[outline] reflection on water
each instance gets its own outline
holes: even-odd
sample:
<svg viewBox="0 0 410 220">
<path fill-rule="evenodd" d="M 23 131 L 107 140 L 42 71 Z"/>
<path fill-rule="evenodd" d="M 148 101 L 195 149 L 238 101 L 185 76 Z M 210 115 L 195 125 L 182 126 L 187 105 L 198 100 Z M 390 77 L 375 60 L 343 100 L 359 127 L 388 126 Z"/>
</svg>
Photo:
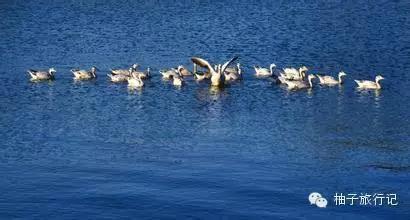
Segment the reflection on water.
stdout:
<svg viewBox="0 0 410 220">
<path fill-rule="evenodd" d="M 225 87 L 215 86 L 210 86 L 209 89 L 209 96 L 210 96 L 213 101 L 214 99 L 214 101 L 219 99 L 222 95 L 226 95 L 225 91 Z"/>
<path fill-rule="evenodd" d="M 95 84 L 97 83 L 97 79 L 81 80 L 80 80 L 73 78 L 73 85 L 78 85 L 91 84 Z"/>
<path fill-rule="evenodd" d="M 143 89 L 145 88 L 141 87 L 136 87 L 128 86 L 127 89 L 128 87 L 128 92 L 129 94 L 133 94 L 142 95 Z"/>
<path fill-rule="evenodd" d="M 204 102 L 216 102 L 228 94 L 225 91 L 225 87 L 203 85 L 203 86 L 197 88 L 196 91 L 196 96 L 199 101 Z"/>
</svg>

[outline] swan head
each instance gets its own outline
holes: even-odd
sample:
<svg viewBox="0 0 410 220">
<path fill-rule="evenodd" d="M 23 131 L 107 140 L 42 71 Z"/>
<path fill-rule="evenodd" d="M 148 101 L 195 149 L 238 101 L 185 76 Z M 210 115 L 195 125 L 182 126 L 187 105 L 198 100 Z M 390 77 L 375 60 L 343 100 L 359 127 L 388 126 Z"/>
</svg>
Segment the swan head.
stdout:
<svg viewBox="0 0 410 220">
<path fill-rule="evenodd" d="M 375 81 L 379 81 L 385 79 L 385 78 L 380 75 L 377 75 Z"/>
<path fill-rule="evenodd" d="M 338 76 L 339 74 L 339 78 L 340 77 L 348 75 L 344 72 L 342 71 L 340 72 L 339 72 Z"/>
<path fill-rule="evenodd" d="M 299 68 L 300 73 L 301 72 L 305 72 L 308 71 L 308 68 L 305 66 L 303 66 Z"/>
<path fill-rule="evenodd" d="M 270 63 L 270 69 L 276 68 L 276 66 L 273 62 L 271 65 Z"/>
<path fill-rule="evenodd" d="M 136 68 L 140 65 L 138 64 L 136 64 L 136 63 L 132 65 L 133 70 L 134 69 L 138 69 Z"/>
<path fill-rule="evenodd" d="M 184 68 L 184 66 L 180 65 L 177 67 L 177 71 L 180 76 L 182 76 L 182 71 Z"/>
<path fill-rule="evenodd" d="M 96 77 L 96 73 L 97 69 L 95 66 L 92 66 L 90 72 L 94 78 Z"/>
<path fill-rule="evenodd" d="M 53 75 L 54 74 L 56 73 L 55 67 L 54 69 L 53 67 L 49 69 L 49 74 Z"/>
</svg>

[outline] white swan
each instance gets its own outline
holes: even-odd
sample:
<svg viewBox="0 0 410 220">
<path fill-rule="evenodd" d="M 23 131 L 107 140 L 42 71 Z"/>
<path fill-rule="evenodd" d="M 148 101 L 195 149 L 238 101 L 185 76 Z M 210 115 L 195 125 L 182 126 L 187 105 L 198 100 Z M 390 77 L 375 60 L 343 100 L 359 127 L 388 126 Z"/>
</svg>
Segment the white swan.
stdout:
<svg viewBox="0 0 410 220">
<path fill-rule="evenodd" d="M 128 68 L 128 70 L 126 69 L 111 69 L 110 72 L 110 74 L 115 75 L 125 75 L 129 76 L 130 72 Z M 137 67 L 139 67 L 139 64 L 133 64 L 131 68 L 132 68 L 133 71 L 136 71 Z"/>
<path fill-rule="evenodd" d="M 144 83 L 142 79 L 141 80 L 141 75 L 137 74 L 139 73 L 132 72 L 131 75 L 132 76 L 129 76 L 127 80 L 128 84 L 128 87 L 133 88 L 140 88 L 144 86 Z"/>
<path fill-rule="evenodd" d="M 361 89 L 374 89 L 378 90 L 381 89 L 381 85 L 380 85 L 379 81 L 384 79 L 381 75 L 377 75 L 375 78 L 375 82 L 367 80 L 353 80 L 358 84 L 358 88 Z"/>
<path fill-rule="evenodd" d="M 298 69 L 298 70 L 294 68 L 284 68 L 282 73 L 280 73 L 280 76 L 285 79 L 288 80 L 304 80 L 306 77 L 306 71 L 308 71 L 308 68 L 305 66 L 303 66 Z"/>
<path fill-rule="evenodd" d="M 184 66 L 181 65 L 177 67 L 177 70 L 180 76 L 184 77 L 188 76 L 192 76 L 192 74 L 189 70 L 184 67 Z"/>
<path fill-rule="evenodd" d="M 89 71 L 85 70 L 73 69 L 70 71 L 73 73 L 75 81 L 76 80 L 87 80 L 92 79 L 97 77 L 96 72 L 97 68 L 93 66 Z"/>
<path fill-rule="evenodd" d="M 255 74 L 255 76 L 260 77 L 268 77 L 273 75 L 273 69 L 277 67 L 276 66 L 273 62 L 272 65 L 271 63 L 269 69 L 257 66 L 254 66 Z"/>
<path fill-rule="evenodd" d="M 324 85 L 332 86 L 340 84 L 343 84 L 343 77 L 347 75 L 345 72 L 342 71 L 338 73 L 338 80 L 337 80 L 332 76 L 322 76 L 318 74 L 316 74 L 320 82 L 319 83 L 319 84 Z"/>
<path fill-rule="evenodd" d="M 53 68 L 51 68 L 47 71 L 40 71 L 29 69 L 28 72 L 30 74 L 31 78 L 30 80 L 32 81 L 49 80 L 53 80 L 56 72 L 57 71 Z"/>
<path fill-rule="evenodd" d="M 294 90 L 299 89 L 312 88 L 312 86 L 313 88 L 312 79 L 316 78 L 314 75 L 310 74 L 309 76 L 308 74 L 308 79 L 307 81 L 299 80 L 290 80 L 286 79 L 281 76 L 279 78 L 283 84 L 284 84 L 289 88 L 287 89 Z"/>
<path fill-rule="evenodd" d="M 133 71 L 133 70 L 132 66 L 129 70 L 127 75 L 123 74 L 113 74 L 111 73 L 106 75 L 110 78 L 111 83 L 112 82 L 116 82 L 114 83 L 123 82 L 127 81 Z"/>
<path fill-rule="evenodd" d="M 200 66 L 208 69 L 208 70 L 211 74 L 211 85 L 214 86 L 218 86 L 222 85 L 224 79 L 222 78 L 223 73 L 229 65 L 237 59 L 239 58 L 237 57 L 235 57 L 224 63 L 223 65 L 219 64 L 217 68 L 212 67 L 211 64 L 207 61 L 201 58 L 197 57 L 192 57 L 191 59 L 193 63 L 194 63 Z"/>
</svg>

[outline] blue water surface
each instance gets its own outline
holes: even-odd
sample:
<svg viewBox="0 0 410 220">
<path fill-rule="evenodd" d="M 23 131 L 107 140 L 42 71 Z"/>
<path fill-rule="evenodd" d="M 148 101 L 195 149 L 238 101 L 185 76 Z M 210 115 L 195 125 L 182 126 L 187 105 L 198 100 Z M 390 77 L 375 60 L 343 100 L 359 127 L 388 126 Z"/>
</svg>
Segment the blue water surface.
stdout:
<svg viewBox="0 0 410 220">
<path fill-rule="evenodd" d="M 0 2 L 0 219 L 7 219 L 236 219 L 410 219 L 410 74 L 410 1 L 358 1 L 261 1 L 232 0 L 156 1 L 93 0 L 37 1 L 10 0 Z M 208 84 L 188 79 L 180 90 L 161 80 L 158 70 L 181 65 L 192 68 L 191 56 L 200 56 L 214 63 L 222 63 L 236 55 L 244 68 L 244 80 L 219 90 L 210 89 Z M 279 68 L 306 65 L 311 73 L 335 74 L 343 69 L 348 75 L 344 86 L 331 88 L 317 86 L 309 91 L 289 91 L 267 79 L 258 79 L 253 76 L 253 65 L 268 66 L 274 62 Z M 151 67 L 155 75 L 141 91 L 129 91 L 126 84 L 111 84 L 106 76 L 110 68 L 126 68 L 137 62 L 144 68 Z M 336 206 L 333 197 L 337 193 L 397 194 L 398 205 Z M 379 73 L 385 77 L 382 91 L 356 91 L 353 79 L 372 79 Z M 30 82 L 26 69 L 46 69 L 50 67 L 57 68 L 56 81 L 36 83 Z M 69 70 L 78 67 L 88 69 L 92 64 L 99 68 L 97 80 L 75 83 Z M 308 203 L 308 195 L 316 190 L 328 199 L 328 207 L 321 209 Z"/>
</svg>

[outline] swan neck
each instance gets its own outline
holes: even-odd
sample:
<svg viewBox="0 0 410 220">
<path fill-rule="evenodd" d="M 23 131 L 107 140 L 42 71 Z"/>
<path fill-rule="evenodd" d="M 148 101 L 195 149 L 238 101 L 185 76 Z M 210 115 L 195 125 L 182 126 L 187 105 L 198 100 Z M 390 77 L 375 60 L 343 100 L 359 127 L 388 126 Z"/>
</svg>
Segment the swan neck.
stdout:
<svg viewBox="0 0 410 220">
<path fill-rule="evenodd" d="M 306 71 L 308 70 L 299 69 L 299 73 L 301 78 L 304 79 L 305 79 L 306 75 Z"/>
<path fill-rule="evenodd" d="M 96 77 L 96 69 L 94 68 L 92 68 L 91 71 L 92 76 L 95 77 Z"/>
<path fill-rule="evenodd" d="M 381 80 L 377 79 L 375 82 L 376 84 L 376 86 L 379 90 L 381 87 L 381 86 L 379 82 Z"/>
</svg>

